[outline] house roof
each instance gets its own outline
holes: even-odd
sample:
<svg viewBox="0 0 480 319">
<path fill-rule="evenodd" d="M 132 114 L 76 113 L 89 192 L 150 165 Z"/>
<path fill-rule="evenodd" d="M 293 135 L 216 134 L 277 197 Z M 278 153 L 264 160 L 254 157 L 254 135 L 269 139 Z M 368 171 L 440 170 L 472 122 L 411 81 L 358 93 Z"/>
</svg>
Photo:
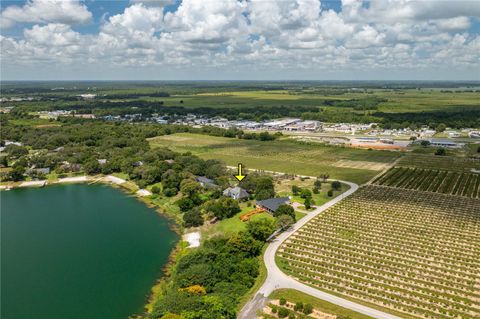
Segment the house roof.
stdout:
<svg viewBox="0 0 480 319">
<path fill-rule="evenodd" d="M 208 178 L 204 176 L 198 176 L 197 179 L 198 182 L 208 184 L 215 184 L 213 180 Z"/>
<path fill-rule="evenodd" d="M 260 200 L 255 203 L 258 205 L 264 207 L 269 210 L 272 211 L 276 211 L 280 205 L 285 204 L 289 202 L 289 198 L 287 197 L 280 197 L 278 198 L 272 198 L 264 200 Z"/>
<path fill-rule="evenodd" d="M 238 187 L 230 187 L 224 190 L 223 195 L 226 196 L 230 196 L 238 198 L 245 198 L 249 196 L 249 193 L 245 190 L 237 186 Z"/>
</svg>

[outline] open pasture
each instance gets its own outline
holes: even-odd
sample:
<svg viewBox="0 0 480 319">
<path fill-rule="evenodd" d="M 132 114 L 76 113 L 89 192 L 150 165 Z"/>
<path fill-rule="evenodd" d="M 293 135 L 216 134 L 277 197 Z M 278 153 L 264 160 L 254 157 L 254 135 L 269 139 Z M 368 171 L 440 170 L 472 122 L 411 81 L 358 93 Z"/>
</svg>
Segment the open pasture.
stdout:
<svg viewBox="0 0 480 319">
<path fill-rule="evenodd" d="M 334 107 L 325 105 L 323 101 L 362 99 L 374 97 L 383 98 L 388 101 L 379 104 L 379 111 L 386 112 L 411 112 L 434 111 L 452 111 L 462 107 L 468 109 L 479 108 L 480 92 L 441 92 L 437 90 L 423 89 L 419 91 L 414 89 L 394 90 L 373 89 L 366 92 L 358 91 L 329 91 L 314 93 L 303 90 L 257 90 L 204 92 L 196 94 L 174 95 L 168 98 L 161 98 L 166 106 L 177 105 L 180 99 L 184 101 L 182 106 L 191 107 L 207 106 L 212 107 L 241 107 L 258 105 L 259 106 L 318 106 L 330 108 Z"/>
<path fill-rule="evenodd" d="M 434 319 L 461 318 L 467 319 L 480 318 L 480 235 L 480 200 L 462 197 L 369 185 L 362 188 L 354 194 L 318 216 L 288 238 L 278 251 L 277 257 L 279 266 L 290 275 L 307 284 L 329 292 L 395 313 L 404 318 L 430 318 Z"/>
<path fill-rule="evenodd" d="M 183 133 L 179 134 L 162 136 L 148 139 L 152 147 L 166 147 L 179 152 L 191 152 L 203 158 L 212 159 L 219 159 L 232 166 L 242 163 L 248 168 L 276 171 L 292 174 L 298 174 L 314 176 L 318 176 L 323 173 L 329 173 L 331 178 L 340 179 L 363 183 L 375 176 L 383 165 L 375 167 L 376 164 L 389 164 L 399 156 L 397 152 L 366 150 L 320 145 L 304 144 L 288 140 L 268 141 L 244 140 L 232 138 L 216 137 L 198 134 Z M 339 167 L 335 163 L 349 160 L 350 165 L 358 160 L 363 168 Z M 365 162 L 369 164 L 367 168 Z"/>
<path fill-rule="evenodd" d="M 480 198 L 480 173 L 441 170 L 433 169 L 427 169 L 403 167 L 394 167 L 375 180 L 372 184 L 394 187 L 423 191 L 435 192 L 453 195 L 475 198 Z"/>
</svg>

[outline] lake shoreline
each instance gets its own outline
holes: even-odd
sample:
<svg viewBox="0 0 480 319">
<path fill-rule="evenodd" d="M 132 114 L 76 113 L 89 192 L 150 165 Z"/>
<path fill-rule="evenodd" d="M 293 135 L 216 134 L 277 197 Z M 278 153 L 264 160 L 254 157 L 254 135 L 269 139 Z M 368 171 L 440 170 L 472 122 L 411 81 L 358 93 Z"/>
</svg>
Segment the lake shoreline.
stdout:
<svg viewBox="0 0 480 319">
<path fill-rule="evenodd" d="M 112 175 L 80 175 L 82 176 L 68 177 L 52 181 L 45 180 L 35 181 L 25 181 L 18 185 L 14 184 L 0 185 L 0 191 L 9 191 L 16 188 L 42 188 L 46 186 L 50 186 L 68 184 L 85 183 L 91 184 L 101 183 L 120 190 L 128 195 L 132 195 L 139 201 L 143 203 L 148 207 L 154 209 L 159 216 L 166 218 L 169 222 L 169 226 L 170 230 L 177 234 L 180 238 L 169 254 L 168 260 L 161 270 L 162 275 L 155 280 L 155 284 L 150 289 L 150 293 L 146 299 L 143 308 L 147 313 L 151 311 L 154 302 L 161 286 L 171 274 L 172 269 L 179 255 L 187 248 L 183 240 L 183 227 L 173 215 L 164 211 L 159 207 L 153 203 L 151 199 L 143 193 L 139 193 L 133 189 L 139 187 L 134 183 Z"/>
</svg>

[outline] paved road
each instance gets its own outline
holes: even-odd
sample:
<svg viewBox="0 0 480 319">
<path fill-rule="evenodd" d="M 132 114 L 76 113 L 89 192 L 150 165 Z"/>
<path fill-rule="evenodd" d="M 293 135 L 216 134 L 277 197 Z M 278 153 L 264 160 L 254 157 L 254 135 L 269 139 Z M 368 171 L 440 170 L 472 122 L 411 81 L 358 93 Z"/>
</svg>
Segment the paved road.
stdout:
<svg viewBox="0 0 480 319">
<path fill-rule="evenodd" d="M 275 263 L 275 255 L 277 250 L 284 241 L 292 234 L 312 219 L 327 209 L 353 193 L 359 188 L 357 184 L 345 181 L 340 181 L 350 186 L 349 190 L 314 210 L 292 226 L 289 230 L 285 231 L 269 244 L 264 255 L 264 261 L 268 272 L 267 279 L 258 291 L 254 298 L 247 303 L 238 315 L 238 319 L 251 319 L 256 318 L 256 311 L 263 308 L 267 301 L 267 297 L 276 289 L 285 288 L 295 289 L 315 297 L 369 316 L 380 319 L 401 319 L 401 318 L 339 297 L 316 289 L 301 283 L 281 271 Z"/>
</svg>

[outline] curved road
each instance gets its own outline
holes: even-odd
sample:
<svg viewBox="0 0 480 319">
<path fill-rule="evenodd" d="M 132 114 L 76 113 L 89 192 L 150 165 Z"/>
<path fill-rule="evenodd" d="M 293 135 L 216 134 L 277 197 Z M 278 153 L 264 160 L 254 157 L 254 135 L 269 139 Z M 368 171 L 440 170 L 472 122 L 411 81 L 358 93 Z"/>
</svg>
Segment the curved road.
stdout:
<svg viewBox="0 0 480 319">
<path fill-rule="evenodd" d="M 345 181 L 339 181 L 350 186 L 349 190 L 314 210 L 297 222 L 289 229 L 281 234 L 267 246 L 264 256 L 264 260 L 268 273 L 267 278 L 254 297 L 243 308 L 237 317 L 240 319 L 249 319 L 256 318 L 256 311 L 263 308 L 267 302 L 269 294 L 277 289 L 284 288 L 294 289 L 345 308 L 379 319 L 401 319 L 401 318 L 336 296 L 319 290 L 299 282 L 281 271 L 275 263 L 275 255 L 277 250 L 284 241 L 292 234 L 312 219 L 327 209 L 353 193 L 359 188 L 357 184 Z"/>
</svg>

